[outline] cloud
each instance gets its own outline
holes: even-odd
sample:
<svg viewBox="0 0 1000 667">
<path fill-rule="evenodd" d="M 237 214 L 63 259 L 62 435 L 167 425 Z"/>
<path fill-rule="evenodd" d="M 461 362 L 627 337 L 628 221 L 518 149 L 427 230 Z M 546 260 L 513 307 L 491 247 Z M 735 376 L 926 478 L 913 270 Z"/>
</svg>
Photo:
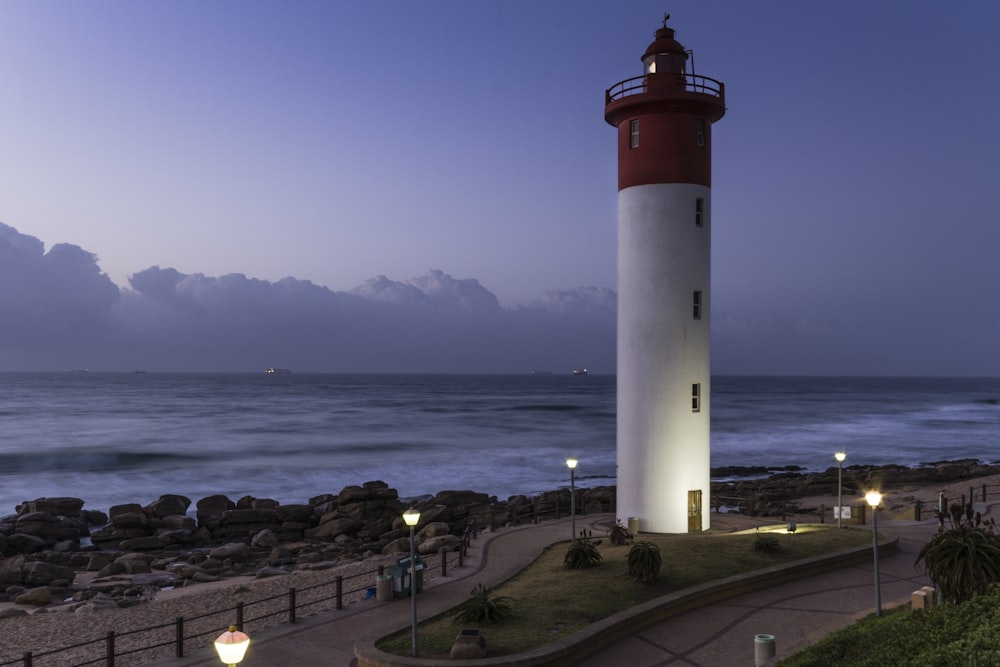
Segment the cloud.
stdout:
<svg viewBox="0 0 1000 667">
<path fill-rule="evenodd" d="M 60 243 L 45 253 L 43 242 L 0 224 L 0 305 L 15 316 L 17 326 L 5 325 L 0 333 L 0 368 L 10 370 L 60 370 L 84 368 L 118 371 L 259 371 L 268 366 L 320 372 L 479 372 L 516 373 L 545 368 L 563 372 L 581 364 L 605 373 L 614 373 L 614 321 L 613 292 L 592 288 L 546 292 L 544 298 L 525 307 L 502 309 L 496 296 L 474 278 L 456 278 L 436 268 L 402 283 L 380 275 L 347 292 L 335 292 L 307 281 L 287 277 L 274 283 L 235 273 L 217 277 L 152 266 L 131 276 L 127 287 L 119 289 L 100 271 L 96 257 L 77 247 Z"/>
</svg>

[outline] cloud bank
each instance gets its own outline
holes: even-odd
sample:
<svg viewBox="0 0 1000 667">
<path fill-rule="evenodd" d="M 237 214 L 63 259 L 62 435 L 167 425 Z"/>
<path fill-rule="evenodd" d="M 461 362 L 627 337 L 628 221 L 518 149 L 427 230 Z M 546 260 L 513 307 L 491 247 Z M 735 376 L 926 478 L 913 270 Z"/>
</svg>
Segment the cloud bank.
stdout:
<svg viewBox="0 0 1000 667">
<path fill-rule="evenodd" d="M 119 288 L 100 269 L 97 257 L 77 246 L 57 243 L 46 252 L 42 242 L 0 222 L 0 370 L 215 371 L 258 371 L 271 366 L 306 372 L 472 372 L 519 373 L 542 370 L 564 373 L 584 365 L 596 372 L 613 373 L 615 353 L 615 292 L 597 287 L 546 291 L 538 301 L 512 308 L 503 308 L 495 295 L 473 278 L 458 279 L 436 269 L 403 283 L 380 275 L 345 293 L 289 277 L 272 283 L 236 273 L 217 277 L 152 266 L 131 276 L 127 287 Z"/>
</svg>

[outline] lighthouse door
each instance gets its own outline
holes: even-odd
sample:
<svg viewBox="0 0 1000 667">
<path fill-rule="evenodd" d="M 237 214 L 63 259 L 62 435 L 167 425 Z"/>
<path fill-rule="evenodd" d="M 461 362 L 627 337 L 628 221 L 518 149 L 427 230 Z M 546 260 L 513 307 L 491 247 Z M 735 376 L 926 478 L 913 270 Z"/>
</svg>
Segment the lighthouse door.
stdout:
<svg viewBox="0 0 1000 667">
<path fill-rule="evenodd" d="M 689 490 L 688 495 L 688 532 L 701 532 L 702 520 L 702 490 Z"/>
</svg>

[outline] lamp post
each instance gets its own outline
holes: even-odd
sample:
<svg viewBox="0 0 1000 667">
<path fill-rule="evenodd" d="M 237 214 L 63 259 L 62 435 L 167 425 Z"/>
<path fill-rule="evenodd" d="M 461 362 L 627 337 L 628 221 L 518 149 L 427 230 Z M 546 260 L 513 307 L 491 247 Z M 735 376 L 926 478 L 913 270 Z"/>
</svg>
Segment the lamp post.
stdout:
<svg viewBox="0 0 1000 667">
<path fill-rule="evenodd" d="M 230 667 L 234 667 L 244 659 L 250 640 L 249 636 L 242 632 L 238 631 L 235 625 L 231 625 L 228 631 L 223 633 L 215 640 L 214 645 L 221 661 Z"/>
<path fill-rule="evenodd" d="M 881 607 L 880 584 L 878 550 L 877 523 L 877 508 L 881 500 L 882 494 L 877 491 L 869 491 L 864 498 L 872 509 L 873 527 L 874 576 L 875 580 L 876 604 L 876 616 L 881 616 Z"/>
<path fill-rule="evenodd" d="M 842 515 L 843 511 L 842 498 L 842 474 L 843 462 L 846 458 L 846 453 L 842 451 L 837 451 L 834 456 L 838 463 L 838 507 L 837 511 L 838 517 L 838 528 L 842 528 Z"/>
<path fill-rule="evenodd" d="M 413 658 L 418 655 L 417 632 L 416 584 L 416 560 L 415 537 L 414 530 L 419 521 L 420 516 L 420 512 L 415 509 L 411 508 L 402 513 L 404 522 L 410 529 L 410 579 L 412 654 Z"/>
<path fill-rule="evenodd" d="M 575 541 L 576 537 L 575 522 L 575 468 L 578 462 L 575 458 L 567 458 L 566 464 L 570 471 L 571 479 L 571 540 Z"/>
</svg>

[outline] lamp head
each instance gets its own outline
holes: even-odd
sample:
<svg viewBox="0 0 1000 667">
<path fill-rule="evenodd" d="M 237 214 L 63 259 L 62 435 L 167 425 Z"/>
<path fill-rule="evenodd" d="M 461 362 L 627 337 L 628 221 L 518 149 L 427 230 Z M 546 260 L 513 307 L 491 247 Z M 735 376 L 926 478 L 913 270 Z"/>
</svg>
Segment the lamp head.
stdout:
<svg viewBox="0 0 1000 667">
<path fill-rule="evenodd" d="M 877 490 L 873 490 L 866 493 L 865 498 L 867 503 L 873 508 L 877 507 L 880 503 L 882 498 L 882 494 Z"/>
<path fill-rule="evenodd" d="M 842 451 L 837 451 L 834 456 L 837 461 L 842 463 L 846 458 L 846 453 Z"/>
<path fill-rule="evenodd" d="M 420 512 L 414 508 L 410 508 L 403 512 L 402 517 L 406 525 L 410 527 L 414 527 L 418 524 L 420 517 Z"/>
<path fill-rule="evenodd" d="M 231 625 L 228 631 L 223 633 L 215 640 L 214 645 L 221 661 L 227 665 L 235 665 L 239 663 L 243 660 L 250 642 L 250 638 L 242 632 L 236 630 L 236 626 Z"/>
<path fill-rule="evenodd" d="M 569 458 L 566 460 L 566 464 L 569 469 L 572 470 L 576 468 L 578 461 L 574 458 Z"/>
</svg>

